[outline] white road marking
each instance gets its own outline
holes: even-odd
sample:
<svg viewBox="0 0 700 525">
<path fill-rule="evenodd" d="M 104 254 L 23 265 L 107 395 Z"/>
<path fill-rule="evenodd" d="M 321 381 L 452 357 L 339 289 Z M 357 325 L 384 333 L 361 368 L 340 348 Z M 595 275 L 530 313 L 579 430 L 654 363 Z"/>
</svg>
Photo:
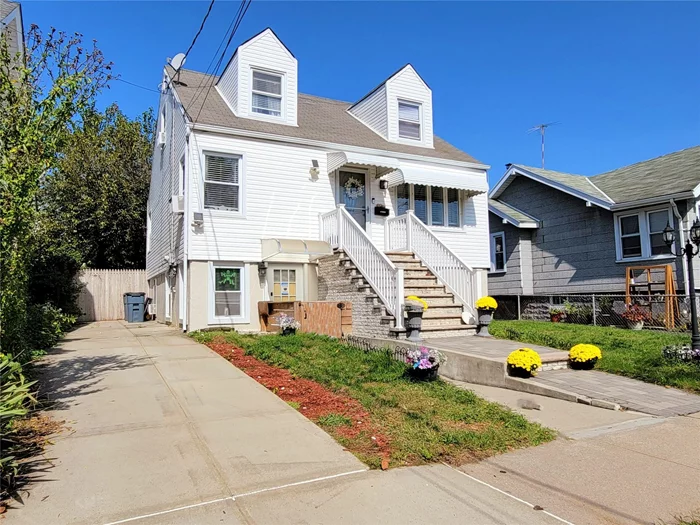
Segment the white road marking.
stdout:
<svg viewBox="0 0 700 525">
<path fill-rule="evenodd" d="M 134 521 L 180 511 L 212 504 L 235 499 L 232 497 L 226 497 L 185 506 L 162 511 L 129 518 L 108 523 L 103 525 L 116 525 Z"/>
<path fill-rule="evenodd" d="M 351 475 L 366 472 L 368 472 L 368 469 L 357 470 L 318 478 L 292 483 L 274 487 L 262 489 L 246 493 L 235 495 L 234 498 L 239 498 L 276 490 L 302 485 L 323 481 L 327 480 Z"/>
<path fill-rule="evenodd" d="M 513 495 L 498 488 L 468 474 L 447 464 L 448 463 L 443 463 L 444 465 L 470 479 L 494 490 L 528 506 L 534 510 L 535 507 L 536 506 L 528 502 Z M 576 525 L 568 521 L 545 510 L 539 511 L 567 525 Z"/>
</svg>

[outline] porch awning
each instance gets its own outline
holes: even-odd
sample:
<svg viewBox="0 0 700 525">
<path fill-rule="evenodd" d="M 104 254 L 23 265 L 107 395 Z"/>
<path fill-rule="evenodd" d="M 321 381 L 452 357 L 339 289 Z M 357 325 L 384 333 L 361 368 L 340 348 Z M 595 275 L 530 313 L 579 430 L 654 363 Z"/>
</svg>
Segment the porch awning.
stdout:
<svg viewBox="0 0 700 525">
<path fill-rule="evenodd" d="M 332 152 L 327 154 L 327 166 L 328 174 L 346 164 L 353 164 L 375 166 L 378 168 L 378 174 L 399 169 L 400 165 L 399 160 L 394 158 L 375 155 L 371 155 L 362 153 L 338 151 L 339 152 Z"/>
<path fill-rule="evenodd" d="M 261 239 L 262 251 L 262 260 L 266 260 L 273 257 L 281 254 L 290 255 L 300 255 L 304 256 L 325 255 L 332 254 L 333 251 L 328 243 L 316 240 L 286 239 L 271 238 L 271 239 Z"/>
<path fill-rule="evenodd" d="M 396 186 L 405 183 L 427 185 L 439 187 L 444 187 L 465 190 L 474 194 L 486 193 L 489 189 L 487 180 L 485 176 L 444 170 L 437 168 L 402 167 L 382 177 L 383 179 L 388 181 L 390 187 Z"/>
</svg>

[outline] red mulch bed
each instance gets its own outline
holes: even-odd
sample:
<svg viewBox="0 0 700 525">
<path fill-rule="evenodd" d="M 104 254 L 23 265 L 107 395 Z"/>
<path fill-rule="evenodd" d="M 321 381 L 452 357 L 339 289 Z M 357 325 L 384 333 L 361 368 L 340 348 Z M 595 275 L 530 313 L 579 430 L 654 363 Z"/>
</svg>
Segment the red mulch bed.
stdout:
<svg viewBox="0 0 700 525">
<path fill-rule="evenodd" d="M 378 455 L 382 460 L 382 468 L 387 468 L 390 455 L 390 440 L 371 419 L 369 414 L 358 401 L 346 395 L 336 393 L 314 381 L 293 376 L 288 370 L 272 366 L 250 355 L 246 355 L 242 349 L 224 341 L 223 338 L 218 338 L 207 344 L 210 348 L 233 364 L 259 383 L 263 385 L 285 401 L 299 403 L 299 412 L 316 423 L 321 418 L 330 414 L 339 414 L 351 420 L 352 424 L 332 427 L 324 426 L 325 430 L 344 443 L 348 450 L 359 455 Z"/>
</svg>

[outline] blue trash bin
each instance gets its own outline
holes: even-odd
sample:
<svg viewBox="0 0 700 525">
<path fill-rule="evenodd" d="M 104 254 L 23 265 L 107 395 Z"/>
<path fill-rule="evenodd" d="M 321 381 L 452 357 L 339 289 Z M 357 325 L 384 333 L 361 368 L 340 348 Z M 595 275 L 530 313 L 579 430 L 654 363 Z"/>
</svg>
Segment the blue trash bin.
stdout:
<svg viewBox="0 0 700 525">
<path fill-rule="evenodd" d="M 132 323 L 144 321 L 145 305 L 145 298 L 146 294 L 142 292 L 128 292 L 123 294 L 124 308 L 124 317 L 127 322 Z"/>
</svg>

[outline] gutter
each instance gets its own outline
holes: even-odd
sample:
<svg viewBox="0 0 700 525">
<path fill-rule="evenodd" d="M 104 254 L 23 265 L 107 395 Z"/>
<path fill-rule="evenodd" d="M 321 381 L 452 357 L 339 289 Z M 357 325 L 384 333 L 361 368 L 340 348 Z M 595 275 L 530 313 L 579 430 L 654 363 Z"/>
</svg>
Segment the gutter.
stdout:
<svg viewBox="0 0 700 525">
<path fill-rule="evenodd" d="M 671 198 L 669 202 L 670 202 L 674 215 L 677 219 L 679 224 L 679 230 L 680 234 L 679 238 L 681 246 L 685 246 L 685 236 L 683 226 L 682 216 L 679 212 L 674 198 Z M 687 261 L 685 257 L 681 257 L 682 261 L 683 271 L 683 276 L 685 292 L 686 296 L 690 295 L 689 294 L 689 283 L 687 278 L 688 272 Z"/>
<path fill-rule="evenodd" d="M 691 199 L 694 197 L 692 191 L 687 191 L 674 194 L 633 201 L 627 201 L 615 204 L 610 207 L 614 211 L 628 209 L 650 205 L 665 203 L 670 201 L 672 206 L 674 206 L 674 200 L 677 199 L 681 200 L 686 199 Z"/>
<path fill-rule="evenodd" d="M 279 142 L 297 144 L 305 146 L 315 146 L 321 148 L 334 150 L 347 151 L 377 155 L 385 155 L 389 152 L 392 157 L 401 158 L 405 160 L 412 160 L 480 170 L 488 170 L 491 166 L 479 163 L 451 160 L 437 157 L 433 157 L 369 148 L 334 143 L 309 139 L 279 135 L 275 134 L 230 128 L 205 124 L 193 123 L 191 128 L 196 131 L 209 132 Z"/>
</svg>

